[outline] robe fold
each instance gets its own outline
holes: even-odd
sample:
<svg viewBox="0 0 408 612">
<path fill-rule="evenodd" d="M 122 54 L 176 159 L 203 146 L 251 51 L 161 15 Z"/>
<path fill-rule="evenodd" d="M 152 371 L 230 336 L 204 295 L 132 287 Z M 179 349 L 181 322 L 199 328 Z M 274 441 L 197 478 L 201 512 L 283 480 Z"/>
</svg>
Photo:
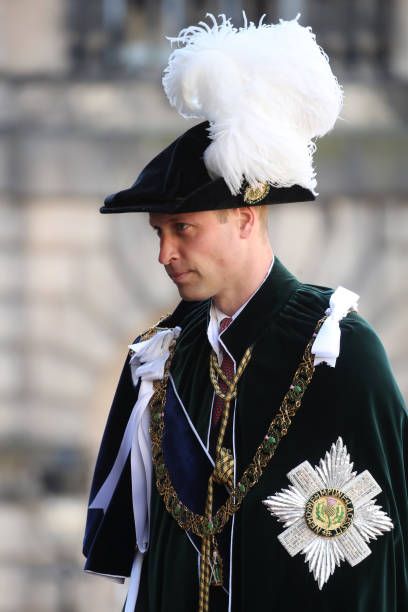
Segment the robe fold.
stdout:
<svg viewBox="0 0 408 612">
<path fill-rule="evenodd" d="M 249 492 L 220 539 L 220 546 L 224 562 L 224 588 L 212 589 L 211 612 L 244 612 L 268 609 L 274 612 L 303 609 L 318 612 L 406 612 L 408 608 L 408 421 L 407 412 L 382 345 L 372 328 L 359 314 L 353 312 L 341 321 L 340 355 L 334 368 L 324 364 L 317 366 L 300 408 L 259 481 Z M 253 345 L 252 357 L 239 383 L 236 403 L 232 405 L 226 443 L 234 453 L 236 482 L 251 461 L 283 399 L 317 323 L 327 309 L 332 290 L 299 282 L 276 258 L 271 273 L 242 311 L 222 335 L 222 340 L 238 365 L 247 347 Z M 392 520 L 394 528 L 368 543 L 372 553 L 354 568 L 344 561 L 320 591 L 301 553 L 292 558 L 277 539 L 284 526 L 268 512 L 262 501 L 289 485 L 287 473 L 306 459 L 314 467 L 340 435 L 358 472 L 369 471 L 381 487 L 377 502 Z M 182 327 L 170 370 L 174 393 L 166 426 L 172 428 L 171 408 L 178 412 L 180 428 L 180 452 L 171 450 L 173 443 L 170 434 L 165 455 L 170 471 L 176 469 L 181 482 L 195 482 L 182 495 L 196 495 L 192 503 L 203 504 L 207 483 L 201 472 L 204 459 L 183 462 L 183 450 L 192 448 L 191 435 L 201 442 L 194 452 L 206 454 L 202 447 L 208 447 L 212 405 L 214 392 L 209 378 L 210 345 L 207 338 L 210 301 L 182 304 L 162 325 Z M 154 484 L 152 488 L 149 549 L 145 556 L 137 611 L 146 612 L 191 612 L 197 609 L 198 593 L 199 542 L 184 532 L 166 510 Z M 84 547 L 87 570 L 124 578 L 130 574 L 135 547 L 131 494 L 130 467 L 128 461 L 107 511 L 89 510 Z M 107 475 L 118 450 L 126 423 L 137 397 L 137 390 L 132 383 L 128 356 L 121 376 L 101 446 L 90 496 L 91 501 Z M 222 503 L 226 493 L 218 484 L 216 503 Z"/>
</svg>

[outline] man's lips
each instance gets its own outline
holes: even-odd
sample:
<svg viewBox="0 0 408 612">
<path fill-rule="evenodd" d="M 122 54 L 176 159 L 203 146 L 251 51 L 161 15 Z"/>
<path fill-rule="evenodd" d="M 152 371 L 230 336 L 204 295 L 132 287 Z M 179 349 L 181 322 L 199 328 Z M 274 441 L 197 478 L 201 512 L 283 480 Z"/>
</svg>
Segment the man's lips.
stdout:
<svg viewBox="0 0 408 612">
<path fill-rule="evenodd" d="M 191 270 L 185 270 L 187 271 L 183 271 L 177 272 L 167 271 L 168 274 L 172 280 L 176 283 L 180 282 L 186 278 L 188 274 L 190 274 Z"/>
</svg>

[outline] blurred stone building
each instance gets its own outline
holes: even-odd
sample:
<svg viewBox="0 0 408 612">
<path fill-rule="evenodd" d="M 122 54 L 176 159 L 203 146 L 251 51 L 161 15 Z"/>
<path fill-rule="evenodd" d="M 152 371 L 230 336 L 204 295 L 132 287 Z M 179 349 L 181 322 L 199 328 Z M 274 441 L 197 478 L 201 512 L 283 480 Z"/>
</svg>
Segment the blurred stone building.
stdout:
<svg viewBox="0 0 408 612">
<path fill-rule="evenodd" d="M 98 207 L 106 194 L 131 183 L 146 161 L 188 125 L 170 109 L 160 86 L 160 75 L 170 50 L 164 34 L 175 35 L 181 27 L 204 18 L 206 11 L 229 14 L 240 24 L 242 7 L 253 20 L 265 12 L 269 21 L 292 18 L 300 11 L 302 25 L 311 25 L 345 88 L 345 107 L 336 129 L 319 144 L 316 166 L 321 203 L 273 207 L 270 213 L 270 229 L 276 253 L 303 280 L 331 286 L 341 284 L 361 294 L 361 311 L 380 333 L 403 391 L 408 394 L 407 308 L 408 286 L 408 4 L 406 0 L 277 0 L 252 2 L 164 0 L 3 0 L 0 4 L 0 267 L 0 612 L 83 612 L 91 607 L 99 612 L 119 610 L 126 592 L 102 579 L 82 574 L 81 541 L 92 465 L 127 346 L 137 334 L 177 302 L 177 295 L 155 260 L 156 243 L 142 215 L 98 215 Z"/>
</svg>

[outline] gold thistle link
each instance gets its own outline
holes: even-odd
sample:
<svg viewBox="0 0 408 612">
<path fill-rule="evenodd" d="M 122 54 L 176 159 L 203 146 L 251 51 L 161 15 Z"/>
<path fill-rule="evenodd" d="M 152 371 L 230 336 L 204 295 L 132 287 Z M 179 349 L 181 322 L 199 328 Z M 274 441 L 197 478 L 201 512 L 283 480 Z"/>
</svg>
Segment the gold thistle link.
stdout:
<svg viewBox="0 0 408 612">
<path fill-rule="evenodd" d="M 212 554 L 211 573 L 210 581 L 213 586 L 223 586 L 223 573 L 222 558 L 218 551 L 218 549 L 214 538 L 212 545 L 213 550 Z"/>
<path fill-rule="evenodd" d="M 270 190 L 270 185 L 267 183 L 260 183 L 254 186 L 249 185 L 245 188 L 244 195 L 244 202 L 249 205 L 254 205 L 262 201 L 268 194 Z"/>
</svg>

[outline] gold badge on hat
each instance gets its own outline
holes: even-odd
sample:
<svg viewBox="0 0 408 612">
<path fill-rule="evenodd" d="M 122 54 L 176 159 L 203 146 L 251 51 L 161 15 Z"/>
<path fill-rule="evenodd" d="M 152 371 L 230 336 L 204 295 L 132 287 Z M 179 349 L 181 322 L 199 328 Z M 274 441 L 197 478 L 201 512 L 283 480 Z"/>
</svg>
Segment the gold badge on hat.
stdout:
<svg viewBox="0 0 408 612">
<path fill-rule="evenodd" d="M 262 201 L 268 194 L 270 190 L 270 184 L 266 183 L 259 183 L 254 186 L 249 185 L 245 188 L 244 195 L 244 202 L 249 205 L 254 205 Z"/>
</svg>

